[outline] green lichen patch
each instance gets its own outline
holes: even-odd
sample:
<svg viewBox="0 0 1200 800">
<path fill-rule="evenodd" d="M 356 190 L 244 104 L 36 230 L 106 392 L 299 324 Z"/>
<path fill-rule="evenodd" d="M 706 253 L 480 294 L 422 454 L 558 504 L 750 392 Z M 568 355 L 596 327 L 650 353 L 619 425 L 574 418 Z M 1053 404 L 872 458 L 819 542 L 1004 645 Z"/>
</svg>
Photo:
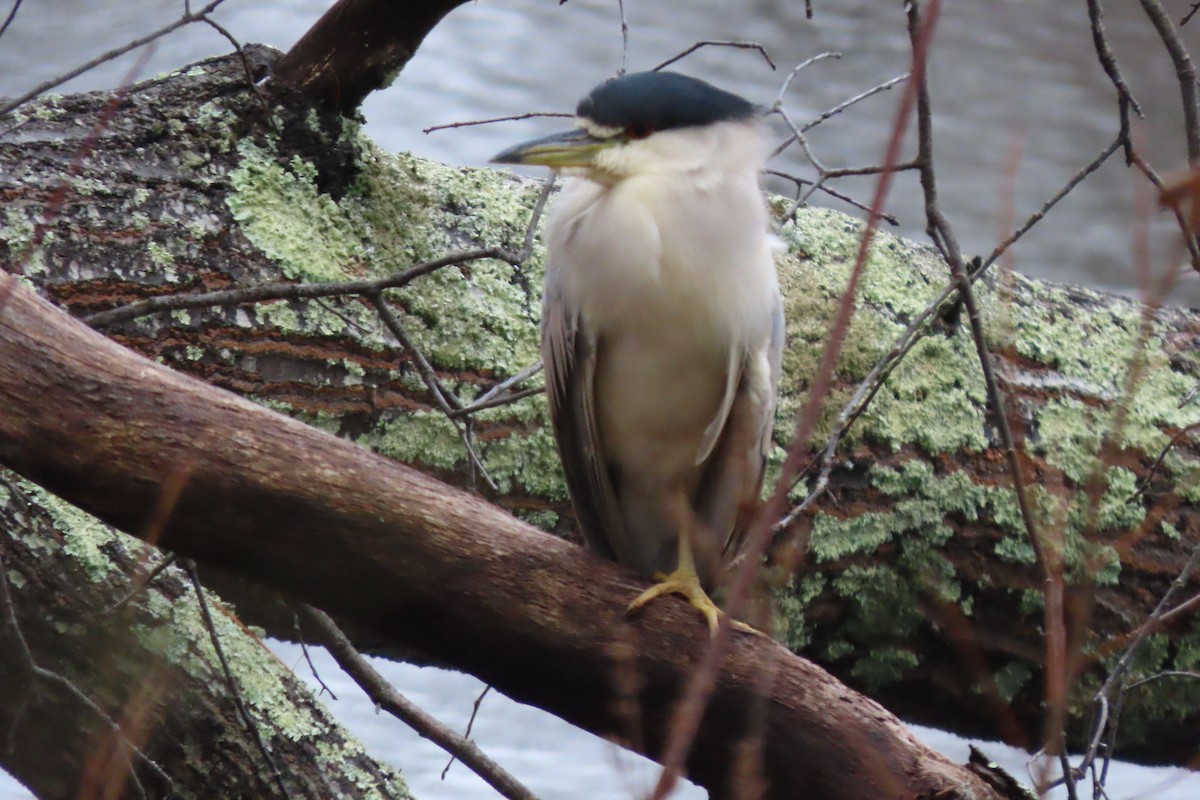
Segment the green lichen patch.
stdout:
<svg viewBox="0 0 1200 800">
<path fill-rule="evenodd" d="M 488 248 L 519 250 L 540 186 L 487 170 L 456 169 L 403 154 L 382 153 L 347 123 L 340 141 L 360 154 L 355 179 L 339 199 L 321 191 L 316 168 L 300 159 L 278 158 L 273 142 L 241 142 L 229 205 L 247 236 L 289 276 L 302 281 L 325 281 L 393 275 L 429 260 L 466 250 Z M 519 268 L 499 260 L 477 260 L 437 270 L 386 294 L 410 338 L 438 372 L 477 374 L 485 381 L 510 377 L 538 360 L 539 291 L 544 266 L 540 244 Z M 477 449 L 491 477 L 506 490 L 518 485 L 534 495 L 561 497 L 564 492 L 545 418 L 545 401 L 531 400 L 476 416 Z M 390 456 L 437 470 L 454 470 L 466 466 L 468 453 L 455 426 L 438 412 L 399 410 L 386 413 L 357 441 Z M 277 302 L 257 308 L 258 319 L 283 333 L 353 335 L 374 351 L 396 346 L 373 309 L 361 303 L 339 304 L 335 315 L 322 304 Z M 478 391 L 475 383 L 448 379 L 450 387 L 465 401 Z M 401 380 L 407 390 L 423 395 L 429 392 L 412 369 Z M 507 435 L 491 436 L 490 426 L 500 426 Z"/>
<path fill-rule="evenodd" d="M 103 580 L 114 567 L 105 550 L 116 542 L 120 534 L 99 520 L 32 483 L 21 479 L 17 484 L 26 500 L 41 509 L 47 516 L 55 528 L 66 536 L 63 548 L 67 554 L 77 561 L 89 577 L 95 580 Z"/>
<path fill-rule="evenodd" d="M 1033 673 L 1030 667 L 1022 661 L 1011 661 L 995 672 L 993 678 L 999 696 L 1006 702 L 1011 702 L 1023 688 L 1028 685 L 1033 677 Z"/>
<path fill-rule="evenodd" d="M 871 480 L 882 494 L 899 498 L 891 510 L 882 512 L 867 512 L 842 518 L 823 512 L 815 517 L 810 549 L 819 562 L 835 561 L 850 555 L 871 553 L 886 543 L 909 537 L 932 539 L 935 544 L 943 543 L 953 534 L 946 522 L 948 515 L 974 522 L 984 510 L 996 489 L 977 485 L 962 473 L 936 476 L 931 465 L 914 460 L 897 469 L 879 466 L 871 467 Z"/>
<path fill-rule="evenodd" d="M 852 610 L 841 630 L 848 636 L 867 641 L 902 641 L 908 638 L 924 620 L 911 590 L 910 579 L 889 566 L 850 566 L 831 581 L 832 588 L 840 596 L 850 601 Z"/>
<path fill-rule="evenodd" d="M 919 664 L 919 658 L 910 650 L 899 647 L 873 648 L 867 656 L 856 660 L 850 671 L 851 675 L 860 681 L 867 690 L 874 690 L 903 678 L 906 672 Z"/>
<path fill-rule="evenodd" d="M 285 275 L 296 280 L 333 281 L 360 272 L 366 247 L 333 199 L 316 189 L 316 168 L 296 157 L 287 169 L 276 162 L 273 152 L 248 140 L 239 143 L 240 164 L 228 175 L 233 189 L 227 197 L 227 205 L 244 232 L 265 254 L 277 261 Z"/>
</svg>

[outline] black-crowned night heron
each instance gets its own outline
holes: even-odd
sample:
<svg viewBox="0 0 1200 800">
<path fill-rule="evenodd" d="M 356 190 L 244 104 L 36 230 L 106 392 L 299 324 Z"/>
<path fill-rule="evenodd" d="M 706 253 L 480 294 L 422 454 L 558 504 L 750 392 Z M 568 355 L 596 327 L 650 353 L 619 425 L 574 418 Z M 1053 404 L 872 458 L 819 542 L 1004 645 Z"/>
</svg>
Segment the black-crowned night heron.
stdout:
<svg viewBox="0 0 1200 800">
<path fill-rule="evenodd" d="M 594 550 L 661 581 L 631 602 L 630 611 L 663 594 L 680 593 L 702 612 L 715 632 L 720 612 L 706 592 L 719 585 L 739 551 L 757 503 L 771 431 L 783 339 L 783 315 L 759 174 L 766 154 L 759 128 L 761 110 L 742 98 L 681 74 L 653 72 L 624 75 L 598 86 L 577 105 L 577 129 L 517 145 L 492 159 L 497 163 L 547 165 L 568 176 L 546 224 L 548 263 L 543 299 L 542 348 L 551 415 L 569 489 L 584 534 Z"/>
</svg>

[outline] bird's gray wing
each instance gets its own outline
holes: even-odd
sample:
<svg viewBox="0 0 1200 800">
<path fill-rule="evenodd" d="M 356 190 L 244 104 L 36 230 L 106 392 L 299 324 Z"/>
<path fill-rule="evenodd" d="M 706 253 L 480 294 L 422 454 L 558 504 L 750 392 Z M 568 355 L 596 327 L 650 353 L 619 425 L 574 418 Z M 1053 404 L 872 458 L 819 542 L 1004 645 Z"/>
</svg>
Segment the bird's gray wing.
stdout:
<svg viewBox="0 0 1200 800">
<path fill-rule="evenodd" d="M 587 329 L 578 314 L 567 308 L 551 277 L 547 282 L 543 303 L 542 350 L 550 412 L 568 488 L 584 536 L 593 551 L 615 560 L 615 554 L 607 534 L 619 536 L 624 526 L 597 429 L 594 382 L 601 343 L 595 333 Z"/>
<path fill-rule="evenodd" d="M 740 346 L 730 347 L 726 370 L 726 383 L 718 411 L 706 429 L 696 457 L 696 464 L 699 465 L 708 460 L 726 428 L 729 415 L 736 397 L 743 370 L 744 354 Z"/>
<path fill-rule="evenodd" d="M 692 504 L 713 540 L 709 543 L 713 550 L 722 554 L 721 561 L 727 566 L 742 550 L 746 533 L 757 507 L 767 455 L 771 446 L 775 405 L 780 374 L 784 337 L 784 321 L 781 301 L 777 299 L 773 312 L 770 334 L 762 340 L 737 348 L 737 368 L 730 370 L 734 387 L 719 437 L 705 466 Z"/>
<path fill-rule="evenodd" d="M 771 335 L 767 350 L 770 410 L 763 422 L 761 434 L 761 450 L 765 469 L 765 460 L 771 448 L 774 425 L 774 414 L 778 395 L 786 331 L 786 324 L 781 296 L 777 296 L 773 309 Z"/>
</svg>

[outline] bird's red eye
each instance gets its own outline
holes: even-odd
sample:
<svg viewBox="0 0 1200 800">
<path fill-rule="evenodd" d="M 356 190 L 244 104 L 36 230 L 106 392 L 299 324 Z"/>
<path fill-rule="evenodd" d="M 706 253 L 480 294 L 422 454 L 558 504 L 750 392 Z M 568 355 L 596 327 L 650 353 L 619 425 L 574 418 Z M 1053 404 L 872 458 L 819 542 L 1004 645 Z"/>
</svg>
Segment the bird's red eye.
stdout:
<svg viewBox="0 0 1200 800">
<path fill-rule="evenodd" d="M 646 138 L 652 134 L 653 130 L 649 125 L 641 124 L 636 124 L 629 126 L 626 130 L 627 136 L 632 139 L 642 139 Z"/>
</svg>

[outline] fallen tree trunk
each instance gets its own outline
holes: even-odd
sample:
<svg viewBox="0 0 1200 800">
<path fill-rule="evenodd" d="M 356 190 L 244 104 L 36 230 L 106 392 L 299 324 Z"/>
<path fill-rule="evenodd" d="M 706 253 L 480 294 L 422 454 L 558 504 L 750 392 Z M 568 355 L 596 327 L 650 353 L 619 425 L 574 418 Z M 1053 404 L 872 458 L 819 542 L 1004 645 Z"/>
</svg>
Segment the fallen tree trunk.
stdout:
<svg viewBox="0 0 1200 800">
<path fill-rule="evenodd" d="M 193 587 L 179 568 L 169 568 L 146 586 L 139 585 L 164 558 L 151 547 L 121 535 L 71 506 L 0 468 L 0 729 L 6 733 L 0 764 L 40 798 L 148 797 L 153 798 L 284 798 L 298 798 L 375 796 L 401 800 L 410 796 L 397 771 L 372 759 L 289 669 L 282 664 L 213 596 L 208 599 L 239 698 L 249 710 L 268 756 L 239 712 L 199 611 Z"/>
<path fill-rule="evenodd" d="M 335 117 L 312 117 L 307 106 L 273 106 L 273 126 L 235 59 L 217 59 L 134 88 L 82 159 L 79 151 L 110 100 L 101 94 L 46 100 L 22 114 L 18 141 L 0 141 L 0 188 L 8 208 L 0 249 L 43 293 L 83 316 L 133 301 L 278 281 L 323 281 L 384 277 L 455 250 L 519 247 L 539 187 L 524 181 L 380 153 Z M 985 413 L 970 337 L 952 329 L 926 338 L 895 370 L 844 444 L 832 477 L 835 491 L 798 522 L 813 532 L 812 556 L 788 599 L 789 643 L 913 719 L 973 734 L 995 734 L 996 719 L 979 700 L 979 684 L 992 680 L 1024 730 L 1040 731 L 1042 658 L 1040 586 Z M 1089 499 L 1083 489 L 1121 397 L 1122 380 L 1142 322 L 1140 307 L 1125 300 L 1015 278 L 1010 287 L 981 286 L 1001 375 L 1017 410 L 1046 518 L 1065 531 L 1072 578 L 1095 597 L 1089 643 L 1113 641 L 1137 627 L 1197 544 L 1197 445 L 1186 432 L 1196 411 L 1185 399 L 1196 381 L 1196 320 L 1188 311 L 1160 310 L 1151 321 L 1146 374 L 1104 480 L 1095 530 L 1084 531 Z M 104 323 L 114 339 L 179 369 L 249 396 L 444 479 L 468 485 L 474 477 L 486 497 L 544 527 L 571 536 L 571 520 L 540 400 L 530 399 L 471 417 L 475 448 L 498 489 L 483 487 L 455 430 L 433 403 L 410 351 L 395 344 L 370 307 L 354 296 L 311 301 L 298 297 L 257 305 L 192 307 Z M 516 374 L 536 360 L 536 307 L 541 264 L 538 250 L 520 268 L 489 260 L 443 269 L 389 295 L 441 382 L 469 401 Z M 785 443 L 854 250 L 859 224 L 833 212 L 804 211 L 781 231 L 791 250 L 779 263 L 790 308 L 779 442 Z M 944 267 L 926 251 L 883 236 L 873 257 L 827 421 L 870 366 L 946 280 Z M 1185 682 L 1155 681 L 1130 700 L 1123 735 L 1133 756 L 1180 762 L 1190 758 L 1196 704 Z M 1153 669 L 1186 669 L 1193 622 L 1185 617 L 1164 629 Z M 938 610 L 947 603 L 961 610 L 983 671 L 972 669 Z M 1089 668 L 1072 708 L 1078 738 L 1101 664 Z M 272 61 L 269 51 L 248 50 L 256 68 Z M 1157 454 L 1180 432 L 1163 465 L 1152 470 Z M 1134 497 L 1133 485 L 1149 477 L 1148 492 Z"/>
</svg>

